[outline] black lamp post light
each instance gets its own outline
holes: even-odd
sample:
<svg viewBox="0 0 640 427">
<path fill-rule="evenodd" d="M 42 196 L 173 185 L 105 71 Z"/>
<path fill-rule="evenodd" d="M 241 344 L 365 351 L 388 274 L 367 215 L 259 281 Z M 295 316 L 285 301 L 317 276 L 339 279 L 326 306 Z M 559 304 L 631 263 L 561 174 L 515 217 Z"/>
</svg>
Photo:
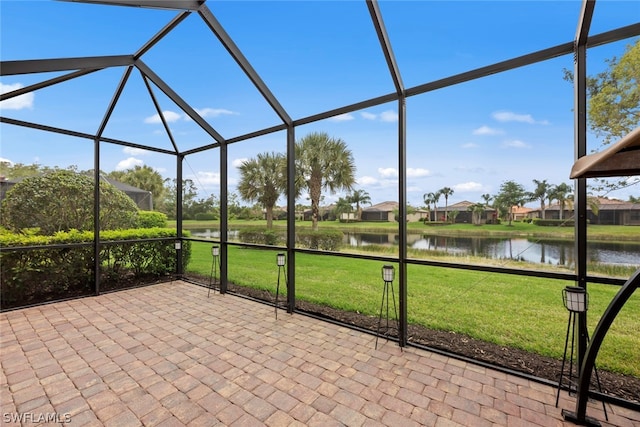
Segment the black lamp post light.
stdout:
<svg viewBox="0 0 640 427">
<path fill-rule="evenodd" d="M 275 317 L 277 320 L 277 313 L 279 301 L 279 291 L 281 274 L 284 273 L 285 285 L 287 284 L 287 277 L 286 272 L 284 272 L 284 268 L 286 264 L 286 257 L 284 253 L 278 253 L 276 258 L 278 269 L 278 276 L 276 292 L 275 304 L 274 308 L 275 312 Z"/>
<path fill-rule="evenodd" d="M 381 329 L 384 330 L 384 335 L 388 336 L 390 330 L 397 330 L 397 324 L 398 316 L 396 304 L 395 294 L 393 286 L 393 282 L 395 277 L 395 268 L 391 265 L 384 265 L 382 268 L 382 278 L 384 283 L 382 299 L 376 336 L 375 349 L 377 349 L 378 339 L 379 338 Z M 389 290 L 391 290 L 396 326 L 391 326 L 389 320 Z M 383 312 L 385 312 L 386 324 L 384 328 L 382 326 L 382 320 Z"/>
<path fill-rule="evenodd" d="M 581 330 L 581 322 L 577 321 L 578 316 L 583 315 L 588 311 L 589 299 L 588 294 L 584 288 L 576 286 L 567 286 L 562 291 L 563 304 L 569 313 L 562 364 L 558 386 L 558 390 L 556 398 L 556 407 L 558 407 L 560 392 L 562 385 L 565 372 L 565 364 L 567 360 L 567 352 L 569 345 L 569 338 L 571 335 L 571 343 L 569 359 L 568 378 L 568 387 L 570 393 L 575 392 L 575 385 L 573 381 L 574 367 L 574 350 L 576 346 L 576 340 L 582 333 L 589 340 L 587 329 Z M 598 388 L 601 389 L 599 377 L 597 370 L 594 365 L 594 371 Z M 602 401 L 605 418 L 608 421 L 608 415 L 604 401 Z M 578 379 L 580 366 L 576 366 L 576 373 L 575 378 Z"/>
<path fill-rule="evenodd" d="M 212 287 L 214 287 L 217 277 L 217 273 L 219 266 L 219 246 L 215 245 L 212 248 L 212 258 L 213 256 L 211 271 L 209 289 L 208 294 L 209 298 Z"/>
</svg>

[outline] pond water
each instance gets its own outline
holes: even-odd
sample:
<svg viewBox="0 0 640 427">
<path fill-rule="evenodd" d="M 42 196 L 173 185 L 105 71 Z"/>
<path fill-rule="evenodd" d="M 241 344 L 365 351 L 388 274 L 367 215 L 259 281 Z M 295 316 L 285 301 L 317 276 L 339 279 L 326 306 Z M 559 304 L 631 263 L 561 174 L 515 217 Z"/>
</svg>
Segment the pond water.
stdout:
<svg viewBox="0 0 640 427">
<path fill-rule="evenodd" d="M 511 259 L 537 263 L 567 266 L 574 265 L 575 251 L 573 242 L 562 241 L 516 238 L 472 237 L 456 237 L 430 236 L 418 234 L 407 234 L 407 243 L 409 248 L 427 251 L 439 251 L 453 254 L 474 256 L 497 259 Z M 613 242 L 592 242 L 587 245 L 587 255 L 589 262 L 617 265 L 640 266 L 640 243 L 630 242 L 619 243 Z M 397 246 L 399 238 L 397 233 L 364 233 L 346 232 L 344 236 L 343 244 L 355 247 L 371 245 Z M 190 231 L 193 237 L 219 239 L 221 233 L 216 229 L 195 229 Z M 229 230 L 229 238 L 235 240 L 238 236 L 238 230 Z"/>
</svg>

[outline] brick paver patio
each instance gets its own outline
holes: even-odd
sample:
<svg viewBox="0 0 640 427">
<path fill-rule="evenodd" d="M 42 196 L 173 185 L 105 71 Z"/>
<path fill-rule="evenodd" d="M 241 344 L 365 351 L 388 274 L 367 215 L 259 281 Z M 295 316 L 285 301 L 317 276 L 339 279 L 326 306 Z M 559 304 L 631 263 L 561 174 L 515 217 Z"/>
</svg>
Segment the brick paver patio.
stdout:
<svg viewBox="0 0 640 427">
<path fill-rule="evenodd" d="M 3 424 L 43 424 L 127 426 L 147 425 L 236 426 L 551 426 L 574 425 L 562 421 L 561 408 L 574 409 L 575 399 L 562 392 L 559 408 L 555 408 L 555 388 L 414 348 L 401 349 L 395 344 L 381 339 L 376 351 L 374 336 L 301 315 L 281 312 L 276 321 L 272 307 L 231 295 L 210 294 L 202 288 L 180 281 L 14 311 L 0 314 L 1 352 L 0 400 Z M 605 423 L 601 403 L 590 403 L 588 415 L 601 421 L 604 426 L 640 426 L 640 413 L 608 405 L 609 421 Z"/>
</svg>

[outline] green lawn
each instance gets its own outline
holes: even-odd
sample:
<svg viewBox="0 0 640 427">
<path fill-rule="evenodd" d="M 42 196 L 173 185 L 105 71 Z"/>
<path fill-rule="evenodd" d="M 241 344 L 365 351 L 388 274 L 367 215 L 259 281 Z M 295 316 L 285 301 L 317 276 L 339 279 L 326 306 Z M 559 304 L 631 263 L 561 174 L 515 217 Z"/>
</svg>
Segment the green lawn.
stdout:
<svg viewBox="0 0 640 427">
<path fill-rule="evenodd" d="M 410 322 L 431 328 L 467 334 L 472 337 L 561 359 L 567 323 L 568 313 L 562 304 L 561 290 L 572 282 L 511 275 L 408 265 L 408 314 Z M 382 291 L 381 262 L 332 256 L 322 256 L 298 253 L 296 257 L 296 298 L 345 310 L 356 311 L 367 315 L 378 316 Z M 597 363 L 600 368 L 640 377 L 640 337 L 637 333 L 640 328 L 640 296 L 637 292 L 626 305 L 614 323 L 601 349 Z M 242 248 L 229 246 L 229 280 L 239 285 L 275 291 L 278 271 L 275 262 L 276 250 Z M 598 320 L 617 291 L 617 287 L 590 283 L 589 327 L 592 334 Z M 211 243 L 193 242 L 193 253 L 188 272 L 209 276 L 211 269 Z"/>
</svg>

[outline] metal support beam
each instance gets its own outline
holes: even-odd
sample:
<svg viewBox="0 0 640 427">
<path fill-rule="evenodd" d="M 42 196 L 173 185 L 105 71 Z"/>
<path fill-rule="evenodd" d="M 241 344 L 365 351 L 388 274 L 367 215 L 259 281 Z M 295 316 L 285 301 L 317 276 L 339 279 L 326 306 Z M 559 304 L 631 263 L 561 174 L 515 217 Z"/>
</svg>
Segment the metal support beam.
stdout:
<svg viewBox="0 0 640 427">
<path fill-rule="evenodd" d="M 367 0 L 367 4 L 370 14 L 372 20 L 386 61 L 398 95 L 402 94 L 404 89 L 399 69 L 391 45 L 382 17 L 377 0 Z"/>
<path fill-rule="evenodd" d="M 245 56 L 242 53 L 231 37 L 227 34 L 225 30 L 205 4 L 197 10 L 204 21 L 236 62 L 280 118 L 286 125 L 291 125 L 292 119 L 285 110 L 264 82 L 259 76 Z"/>
<path fill-rule="evenodd" d="M 169 126 L 164 115 L 151 86 L 147 78 L 142 73 L 142 78 L 144 82 L 150 97 L 151 98 L 157 113 L 162 123 L 166 133 L 176 153 L 180 153 L 176 143 Z"/>
<path fill-rule="evenodd" d="M 221 142 L 219 158 L 220 164 L 220 244 L 221 248 L 220 253 L 220 293 L 226 293 L 228 285 L 228 148 L 226 142 Z"/>
<path fill-rule="evenodd" d="M 287 227 L 287 276 L 288 280 L 287 285 L 287 312 L 292 313 L 295 309 L 296 302 L 295 295 L 295 229 L 296 225 L 295 220 L 295 203 L 296 199 L 295 188 L 295 129 L 292 125 L 287 128 Z"/>
<path fill-rule="evenodd" d="M 188 115 L 204 130 L 214 139 L 218 142 L 224 141 L 223 137 L 209 125 L 209 123 L 205 120 L 185 101 L 168 85 L 150 68 L 141 60 L 139 59 L 135 61 L 136 67 L 140 70 L 143 75 L 149 79 L 166 95 Z"/>
<path fill-rule="evenodd" d="M 574 58 L 574 139 L 575 160 L 587 155 L 587 116 L 586 61 L 587 49 L 586 45 L 591 21 L 595 4 L 594 0 L 584 0 L 576 34 Z M 582 178 L 575 181 L 575 198 L 574 202 L 575 218 L 575 270 L 577 278 L 576 285 L 587 290 L 587 267 L 586 263 L 587 257 L 587 188 L 586 179 Z M 586 352 L 587 344 L 587 311 L 578 314 L 578 350 L 577 361 L 579 367 Z"/>
<path fill-rule="evenodd" d="M 399 173 L 399 214 L 400 218 L 399 225 L 399 305 L 400 311 L 399 318 L 399 345 L 402 347 L 407 344 L 408 333 L 408 319 L 407 286 L 408 281 L 407 274 L 407 223 L 406 219 L 407 211 L 407 200 L 406 177 L 407 166 L 406 157 L 406 98 L 401 97 L 398 102 L 398 151 Z"/>
<path fill-rule="evenodd" d="M 28 93 L 60 83 L 98 71 L 100 69 L 85 69 L 54 78 L 46 80 L 42 82 L 34 84 L 28 86 L 23 88 L 17 89 L 13 91 L 0 94 L 0 102 L 18 96 Z"/>
<path fill-rule="evenodd" d="M 93 241 L 94 257 L 94 295 L 100 295 L 100 268 L 101 264 L 100 255 L 100 141 L 96 138 L 94 141 L 94 189 L 93 211 L 94 217 L 93 225 L 94 237 Z"/>
<path fill-rule="evenodd" d="M 18 75 L 36 73 L 65 71 L 76 70 L 94 70 L 112 67 L 133 65 L 134 61 L 133 55 L 121 55 L 119 56 L 103 56 L 95 57 L 65 58 L 11 61 L 4 61 L 0 62 L 0 76 Z"/>
<path fill-rule="evenodd" d="M 183 211 L 183 163 L 184 157 L 178 154 L 176 157 L 176 232 L 177 240 L 180 244 L 180 248 L 176 250 L 176 275 L 181 278 L 183 273 L 182 263 L 183 259 L 182 252 L 182 243 Z"/>
<path fill-rule="evenodd" d="M 133 7 L 175 10 L 196 10 L 203 4 L 205 0 L 60 0 L 63 1 L 92 4 Z"/>
</svg>

